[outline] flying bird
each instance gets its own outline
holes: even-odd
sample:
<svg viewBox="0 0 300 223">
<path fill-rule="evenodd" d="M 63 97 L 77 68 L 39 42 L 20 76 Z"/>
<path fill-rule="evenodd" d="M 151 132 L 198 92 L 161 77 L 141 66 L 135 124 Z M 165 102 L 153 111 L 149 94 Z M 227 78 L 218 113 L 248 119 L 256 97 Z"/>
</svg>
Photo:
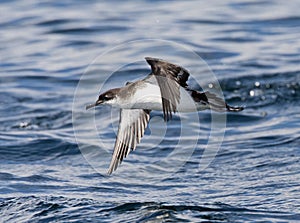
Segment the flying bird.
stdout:
<svg viewBox="0 0 300 223">
<path fill-rule="evenodd" d="M 151 67 L 151 73 L 143 79 L 133 82 L 129 82 L 123 87 L 111 89 L 99 95 L 98 100 L 94 103 L 86 106 L 86 110 L 101 105 L 109 105 L 120 108 L 120 113 L 119 126 L 112 157 L 108 172 L 109 176 L 119 165 L 128 154 L 136 148 L 144 134 L 146 128 L 150 118 L 150 112 L 153 110 L 163 111 L 163 116 L 165 121 L 169 121 L 174 113 L 178 111 L 185 112 L 189 112 L 198 111 L 206 109 L 210 109 L 219 112 L 223 112 L 227 111 L 234 112 L 242 111 L 244 107 L 234 107 L 230 106 L 223 100 L 214 94 L 209 92 L 201 92 L 188 88 L 187 82 L 190 75 L 185 68 L 161 59 L 146 57 L 145 59 Z M 194 103 L 193 104 L 184 99 L 183 95 L 189 95 Z"/>
</svg>

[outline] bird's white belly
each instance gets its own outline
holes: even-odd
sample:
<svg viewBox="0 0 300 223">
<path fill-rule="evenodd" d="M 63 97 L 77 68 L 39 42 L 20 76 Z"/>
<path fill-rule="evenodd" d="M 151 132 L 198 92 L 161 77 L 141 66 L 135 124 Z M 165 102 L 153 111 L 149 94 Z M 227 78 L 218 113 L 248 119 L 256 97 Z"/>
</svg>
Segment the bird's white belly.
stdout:
<svg viewBox="0 0 300 223">
<path fill-rule="evenodd" d="M 162 110 L 162 103 L 160 91 L 159 86 L 148 83 L 145 83 L 141 88 L 137 89 L 131 97 L 124 101 L 120 105 L 121 108 L 136 109 L 141 109 L 158 110 Z"/>
<path fill-rule="evenodd" d="M 149 83 L 145 83 L 145 85 L 141 88 L 136 90 L 133 96 L 119 104 L 121 108 L 132 109 L 145 109 L 162 111 L 162 101 L 160 89 L 158 85 L 151 84 Z M 177 110 L 180 112 L 193 112 L 199 110 L 205 109 L 206 108 L 201 108 L 200 105 L 196 104 L 195 103 L 192 98 L 184 88 L 180 87 L 180 100 L 178 105 L 177 106 Z"/>
</svg>

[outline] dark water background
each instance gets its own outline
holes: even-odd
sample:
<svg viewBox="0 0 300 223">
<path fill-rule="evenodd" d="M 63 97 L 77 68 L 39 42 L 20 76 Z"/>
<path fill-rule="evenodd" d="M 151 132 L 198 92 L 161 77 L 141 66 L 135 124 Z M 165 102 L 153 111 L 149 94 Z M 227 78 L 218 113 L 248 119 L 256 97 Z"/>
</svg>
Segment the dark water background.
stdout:
<svg viewBox="0 0 300 223">
<path fill-rule="evenodd" d="M 0 178 L 0 222 L 89 222 L 269 222 L 300 222 L 300 31 L 300 1 L 236 1 L 232 0 L 218 1 L 82 1 L 78 0 L 58 1 L 1 1 L 0 6 Z M 124 163 L 120 169 L 120 173 L 125 173 L 123 178 L 119 175 L 108 177 L 99 174 L 82 156 L 74 136 L 72 118 L 72 102 L 78 81 L 90 62 L 103 52 L 119 44 L 134 40 L 150 38 L 168 40 L 183 44 L 191 48 L 206 61 L 219 80 L 226 100 L 232 104 L 241 104 L 246 106 L 245 112 L 227 115 L 227 128 L 222 146 L 213 162 L 204 171 L 197 171 L 201 152 L 195 152 L 189 161 L 176 173 L 155 183 L 146 180 L 138 182 L 131 180 L 138 168 L 132 169 Z M 150 137 L 137 152 L 129 156 L 126 162 L 142 166 L 149 156 L 150 151 L 144 153 L 142 148 L 151 147 Z M 145 63 L 128 70 L 120 81 L 113 81 L 116 86 L 123 85 L 125 80 L 148 71 Z M 169 134 L 160 146 L 151 150 L 151 156 L 159 157 L 161 152 L 168 150 L 172 141 L 178 136 Z M 209 118 L 204 113 L 202 134 L 208 135 Z M 107 131 L 106 138 L 112 147 L 116 135 L 111 131 Z M 91 98 L 87 103 L 94 101 L 98 94 L 87 90 Z M 204 141 L 199 139 L 199 150 L 203 149 Z M 130 51 L 125 61 L 132 62 Z M 176 125 L 176 120 L 169 125 Z"/>
</svg>

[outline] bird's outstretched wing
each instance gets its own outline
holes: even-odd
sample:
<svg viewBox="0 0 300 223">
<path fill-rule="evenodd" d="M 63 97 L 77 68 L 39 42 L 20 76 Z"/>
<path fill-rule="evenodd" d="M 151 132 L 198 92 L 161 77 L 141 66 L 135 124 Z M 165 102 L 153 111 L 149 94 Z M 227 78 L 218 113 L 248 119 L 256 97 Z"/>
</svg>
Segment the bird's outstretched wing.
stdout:
<svg viewBox="0 0 300 223">
<path fill-rule="evenodd" d="M 154 75 L 160 88 L 162 100 L 162 104 L 164 117 L 164 120 L 167 121 L 172 118 L 172 113 L 175 113 L 177 110 L 177 106 L 180 100 L 180 86 L 186 89 L 187 85 L 186 81 L 187 81 L 189 77 L 189 72 L 185 69 L 180 66 L 173 64 L 163 60 L 149 57 L 145 57 L 146 60 L 151 67 L 152 71 L 150 75 Z"/>
<path fill-rule="evenodd" d="M 144 134 L 145 129 L 149 121 L 150 115 L 150 110 L 138 109 L 121 109 L 120 112 L 119 127 L 112 158 L 108 172 L 110 174 L 117 169 L 118 166 L 122 161 L 129 153 L 130 151 L 135 149 L 137 144 L 139 143 Z"/>
</svg>

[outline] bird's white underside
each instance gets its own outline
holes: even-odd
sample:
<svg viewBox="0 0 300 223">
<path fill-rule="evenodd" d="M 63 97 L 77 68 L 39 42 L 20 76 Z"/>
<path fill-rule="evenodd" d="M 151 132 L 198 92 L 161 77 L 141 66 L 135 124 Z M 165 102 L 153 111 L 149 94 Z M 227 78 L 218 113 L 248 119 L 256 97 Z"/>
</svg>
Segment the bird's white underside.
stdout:
<svg viewBox="0 0 300 223">
<path fill-rule="evenodd" d="M 114 99 L 107 102 L 109 104 L 115 107 L 126 109 L 144 109 L 162 111 L 162 101 L 160 89 L 158 85 L 150 83 L 144 82 L 142 86 L 135 91 L 133 95 L 127 99 L 117 97 Z M 184 88 L 180 87 L 180 100 L 177 109 L 180 112 L 193 112 L 209 108 L 207 106 L 199 103 L 195 103 L 192 98 L 189 94 Z"/>
</svg>

